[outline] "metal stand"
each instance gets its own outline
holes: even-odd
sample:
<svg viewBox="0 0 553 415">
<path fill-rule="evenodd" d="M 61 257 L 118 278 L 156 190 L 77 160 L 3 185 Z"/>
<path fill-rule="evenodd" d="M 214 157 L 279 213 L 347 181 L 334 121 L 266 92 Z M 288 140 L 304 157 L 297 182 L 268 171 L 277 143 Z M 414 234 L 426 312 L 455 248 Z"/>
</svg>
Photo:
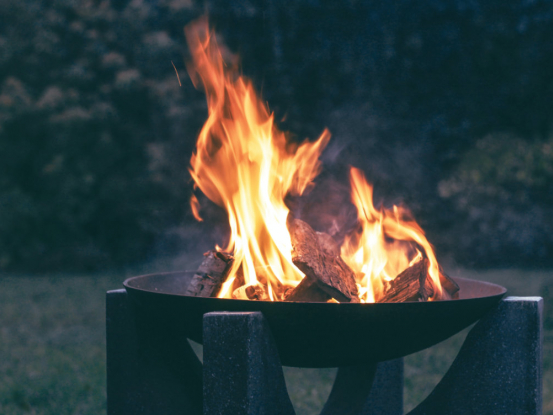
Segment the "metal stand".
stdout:
<svg viewBox="0 0 553 415">
<path fill-rule="evenodd" d="M 291 415 L 295 413 L 287 393 L 281 365 L 271 332 L 261 313 L 209 313 L 204 316 L 204 353 L 203 376 L 201 364 L 185 339 L 172 338 L 155 323 L 132 308 L 124 290 L 107 292 L 107 371 L 108 415 L 164 414 L 227 415 Z M 541 391 L 542 298 L 519 298 L 511 297 L 502 301 L 498 308 L 479 321 L 471 331 L 450 369 L 428 398 L 409 414 L 415 415 L 474 414 L 502 415 L 541 414 Z M 322 415 L 399 415 L 403 413 L 403 360 L 397 360 L 359 367 L 340 368 Z M 175 347 L 176 341 L 183 352 L 177 357 L 166 352 Z"/>
<path fill-rule="evenodd" d="M 141 315 L 133 308 L 125 289 L 107 292 L 106 311 L 107 368 L 107 414 L 112 415 L 149 415 L 202 414 L 202 366 L 188 342 L 179 342 L 178 348 L 181 352 L 179 356 L 172 356 L 166 352 L 179 340 L 167 335 L 156 323 L 149 320 L 147 316 Z"/>
<path fill-rule="evenodd" d="M 542 415 L 542 383 L 543 299 L 538 297 L 507 297 L 495 310 L 479 321 L 469 333 L 458 355 L 448 371 L 434 390 L 410 415 L 456 414 L 494 414 L 514 415 L 519 414 Z"/>
</svg>

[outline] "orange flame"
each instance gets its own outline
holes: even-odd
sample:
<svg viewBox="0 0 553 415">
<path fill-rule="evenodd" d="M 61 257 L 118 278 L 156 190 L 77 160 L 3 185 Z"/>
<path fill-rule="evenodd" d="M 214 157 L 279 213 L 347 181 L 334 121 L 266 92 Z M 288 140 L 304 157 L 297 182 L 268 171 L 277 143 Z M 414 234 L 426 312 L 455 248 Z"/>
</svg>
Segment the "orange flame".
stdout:
<svg viewBox="0 0 553 415">
<path fill-rule="evenodd" d="M 190 200 L 191 208 L 194 217 L 197 221 L 202 222 L 203 220 L 200 215 L 199 210 L 200 212 L 200 204 L 197 198 L 193 193 Z"/>
<path fill-rule="evenodd" d="M 209 115 L 198 137 L 196 151 L 191 158 L 190 172 L 195 184 L 210 200 L 225 208 L 228 214 L 231 233 L 227 246 L 218 249 L 234 254 L 234 261 L 228 277 L 219 293 L 219 297 L 252 298 L 275 301 L 281 300 L 286 287 L 296 286 L 305 275 L 292 263 L 292 245 L 286 222 L 289 211 L 284 202 L 287 193 L 299 195 L 310 185 L 320 169 L 319 156 L 329 141 L 330 135 L 326 129 L 316 141 L 295 144 L 274 125 L 274 116 L 256 94 L 250 81 L 239 75 L 236 67 L 224 60 L 214 35 L 209 32 L 206 18 L 187 27 L 186 32 L 194 66 L 188 69 L 196 86 L 200 80 L 206 91 Z M 341 249 L 342 257 L 356 273 L 361 302 L 375 302 L 382 296 L 385 282 L 393 279 L 405 269 L 423 257 L 427 257 L 429 264 L 428 272 L 433 282 L 435 300 L 441 293 L 439 266 L 433 251 L 423 232 L 405 208 L 395 206 L 391 209 L 376 209 L 373 204 L 372 189 L 359 169 L 352 168 L 350 172 L 352 200 L 358 211 L 359 229 L 347 237 Z M 200 206 L 196 197 L 192 196 L 191 205 L 194 216 L 201 221 L 199 213 Z"/>
<path fill-rule="evenodd" d="M 206 91 L 209 115 L 198 137 L 196 151 L 191 158 L 190 172 L 197 187 L 212 201 L 225 208 L 228 214 L 231 232 L 230 240 L 223 250 L 233 254 L 234 260 L 229 276 L 218 297 L 231 297 L 233 281 L 238 275 L 243 276 L 245 286 L 264 286 L 269 299 L 278 300 L 284 286 L 295 286 L 305 275 L 293 264 L 291 256 L 292 246 L 286 222 L 289 211 L 284 202 L 286 194 L 300 194 L 310 185 L 320 169 L 319 157 L 331 135 L 325 130 L 316 142 L 292 143 L 285 134 L 276 128 L 273 115 L 258 97 L 249 80 L 237 74 L 236 68 L 226 65 L 219 49 L 214 35 L 208 32 L 207 20 L 203 19 L 185 29 L 194 64 L 190 71 L 192 80 L 200 79 Z M 192 203 L 193 211 L 197 214 L 197 203 L 193 198 Z"/>
<path fill-rule="evenodd" d="M 360 224 L 360 231 L 347 237 L 341 249 L 342 257 L 357 274 L 361 301 L 366 302 L 375 302 L 382 294 L 384 282 L 394 279 L 401 272 L 424 256 L 429 259 L 429 267 L 428 272 L 432 279 L 435 290 L 433 298 L 438 297 L 441 293 L 441 285 L 439 279 L 439 266 L 432 248 L 420 226 L 410 217 L 409 211 L 402 207 L 395 206 L 391 209 L 385 209 L 377 210 L 373 204 L 373 189 L 359 169 L 351 168 L 350 173 L 350 180 L 352 191 L 352 200 L 358 211 L 358 220 Z"/>
</svg>

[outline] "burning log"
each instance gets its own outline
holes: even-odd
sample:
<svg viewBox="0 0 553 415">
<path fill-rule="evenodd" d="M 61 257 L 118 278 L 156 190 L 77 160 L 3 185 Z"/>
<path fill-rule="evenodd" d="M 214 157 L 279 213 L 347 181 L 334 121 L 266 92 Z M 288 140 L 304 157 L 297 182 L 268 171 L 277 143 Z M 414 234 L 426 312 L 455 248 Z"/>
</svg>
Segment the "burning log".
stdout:
<svg viewBox="0 0 553 415">
<path fill-rule="evenodd" d="M 435 291 L 434 284 L 428 272 L 429 261 L 425 257 L 402 272 L 393 280 L 385 283 L 384 294 L 377 302 L 396 302 L 419 301 L 426 301 L 433 296 Z M 450 300 L 458 297 L 459 285 L 445 274 L 440 273 L 440 281 L 442 285 L 442 292 L 435 300 Z"/>
<path fill-rule="evenodd" d="M 186 291 L 186 295 L 198 297 L 215 297 L 218 293 L 229 272 L 233 262 L 233 256 L 212 250 L 204 254 L 205 258 L 198 269 Z"/>
<path fill-rule="evenodd" d="M 299 285 L 294 288 L 287 291 L 284 295 L 284 301 L 310 302 L 326 302 L 333 297 L 320 288 L 316 282 L 309 278 L 304 278 Z M 340 248 L 334 239 L 328 234 L 321 232 L 315 232 L 320 249 L 326 254 L 330 256 L 335 257 L 340 255 Z"/>
<path fill-rule="evenodd" d="M 338 247 L 329 240 L 330 236 L 319 235 L 306 223 L 298 219 L 288 220 L 288 226 L 290 233 L 293 247 L 292 256 L 293 263 L 305 274 L 304 280 L 284 298 L 288 301 L 326 301 L 330 296 L 341 302 L 359 302 L 358 292 L 354 273 L 339 255 Z"/>
<path fill-rule="evenodd" d="M 440 270 L 439 280 L 442 289 L 439 295 L 434 296 L 435 292 L 435 286 L 433 281 L 428 274 L 425 283 L 425 287 L 429 297 L 435 296 L 434 297 L 435 300 L 450 300 L 459 298 L 459 287 L 457 283 L 452 279 Z"/>
<path fill-rule="evenodd" d="M 254 300 L 259 300 L 266 301 L 270 299 L 266 292 L 264 288 L 258 284 L 253 285 L 244 285 L 240 287 L 233 291 L 232 297 L 235 299 Z"/>
<path fill-rule="evenodd" d="M 340 248 L 336 242 L 333 237 L 326 233 L 320 232 L 316 232 L 317 240 L 321 249 L 322 249 L 325 254 L 332 256 L 340 256 Z"/>
<path fill-rule="evenodd" d="M 284 301 L 309 302 L 326 302 L 332 297 L 326 292 L 321 289 L 316 282 L 309 278 L 305 277 L 296 287 L 285 292 L 284 297 Z"/>
<path fill-rule="evenodd" d="M 427 285 L 427 280 L 428 260 L 424 258 L 403 271 L 393 280 L 385 283 L 383 295 L 376 302 L 396 302 L 419 301 L 426 301 L 433 293 L 432 285 Z"/>
<path fill-rule="evenodd" d="M 460 288 L 458 284 L 451 278 L 446 274 L 440 271 L 440 281 L 442 288 L 449 296 L 449 298 L 441 298 L 444 299 L 459 299 L 459 292 Z"/>
</svg>

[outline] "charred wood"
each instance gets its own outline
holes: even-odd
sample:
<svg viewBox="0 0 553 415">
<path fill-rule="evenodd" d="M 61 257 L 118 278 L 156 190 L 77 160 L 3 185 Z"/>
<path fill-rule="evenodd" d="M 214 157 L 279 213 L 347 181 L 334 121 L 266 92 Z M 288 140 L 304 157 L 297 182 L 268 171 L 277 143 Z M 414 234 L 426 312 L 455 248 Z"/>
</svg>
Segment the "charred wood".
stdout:
<svg viewBox="0 0 553 415">
<path fill-rule="evenodd" d="M 443 290 L 447 293 L 449 298 L 442 298 L 445 299 L 459 299 L 459 293 L 460 287 L 455 281 L 442 271 L 440 271 L 440 282 Z"/>
<path fill-rule="evenodd" d="M 378 303 L 385 302 L 427 301 L 433 294 L 433 289 L 431 284 L 427 284 L 428 274 L 428 260 L 425 258 L 417 262 L 400 273 L 394 280 L 385 282 L 383 295 L 377 301 Z"/>
<path fill-rule="evenodd" d="M 321 245 L 319 241 L 320 236 L 306 223 L 298 219 L 293 219 L 288 222 L 292 243 L 292 261 L 305 275 L 305 279 L 309 279 L 305 283 L 298 285 L 294 291 L 301 291 L 301 297 L 306 301 L 315 301 L 310 296 L 321 298 L 320 294 L 316 289 L 321 290 L 330 296 L 341 302 L 359 302 L 358 292 L 354 273 L 339 255 L 334 255 L 338 249 L 327 246 L 328 238 L 322 236 L 326 241 Z M 296 292 L 292 292 L 287 299 L 296 297 Z"/>
<path fill-rule="evenodd" d="M 331 297 L 329 294 L 321 289 L 316 282 L 309 278 L 305 277 L 296 287 L 288 290 L 284 293 L 283 299 L 284 301 L 307 302 L 327 302 Z"/>
<path fill-rule="evenodd" d="M 458 298 L 459 287 L 455 281 L 442 272 L 440 274 L 440 281 L 442 288 L 441 293 L 438 294 L 434 283 L 428 272 L 429 263 L 428 259 L 424 258 L 399 274 L 394 280 L 386 282 L 384 288 L 384 293 L 376 302 L 396 302 L 419 301 L 428 301 L 429 297 L 435 300 L 449 300 Z"/>
<path fill-rule="evenodd" d="M 232 296 L 235 299 L 243 299 L 267 301 L 270 299 L 264 287 L 259 284 L 255 284 L 253 285 L 244 285 L 234 290 Z"/>
<path fill-rule="evenodd" d="M 326 254 L 330 256 L 340 256 L 340 248 L 336 241 L 335 241 L 333 237 L 326 233 L 320 232 L 316 232 L 317 238 L 318 243 L 322 251 Z"/>
<path fill-rule="evenodd" d="M 227 277 L 233 262 L 233 256 L 212 250 L 205 253 L 205 257 L 192 279 L 186 291 L 186 295 L 198 297 L 216 297 L 223 283 Z"/>
<path fill-rule="evenodd" d="M 441 289 L 438 293 L 435 284 L 430 275 L 427 275 L 425 286 L 428 296 L 433 298 L 433 300 L 450 300 L 459 298 L 459 286 L 455 281 L 445 274 L 440 270 L 439 280 L 440 280 Z"/>
</svg>

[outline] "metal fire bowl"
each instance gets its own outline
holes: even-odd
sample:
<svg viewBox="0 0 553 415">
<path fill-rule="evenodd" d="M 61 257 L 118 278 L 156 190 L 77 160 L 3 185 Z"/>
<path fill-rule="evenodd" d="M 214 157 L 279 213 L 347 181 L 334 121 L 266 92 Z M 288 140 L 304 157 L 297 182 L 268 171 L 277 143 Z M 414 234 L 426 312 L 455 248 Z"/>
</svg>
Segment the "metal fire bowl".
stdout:
<svg viewBox="0 0 553 415">
<path fill-rule="evenodd" d="M 202 317 L 205 313 L 217 311 L 242 312 L 261 311 L 270 326 L 283 365 L 287 366 L 316 368 L 349 366 L 401 357 L 425 349 L 446 339 L 475 322 L 496 306 L 506 292 L 506 288 L 490 283 L 461 278 L 453 278 L 460 285 L 460 299 L 449 301 L 363 304 L 329 303 L 275 302 L 192 297 L 183 295 L 194 273 L 188 272 L 177 272 L 131 277 L 123 283 L 138 312 L 138 319 L 149 318 L 158 327 L 163 326 L 171 338 L 188 338 L 202 344 Z"/>
</svg>

